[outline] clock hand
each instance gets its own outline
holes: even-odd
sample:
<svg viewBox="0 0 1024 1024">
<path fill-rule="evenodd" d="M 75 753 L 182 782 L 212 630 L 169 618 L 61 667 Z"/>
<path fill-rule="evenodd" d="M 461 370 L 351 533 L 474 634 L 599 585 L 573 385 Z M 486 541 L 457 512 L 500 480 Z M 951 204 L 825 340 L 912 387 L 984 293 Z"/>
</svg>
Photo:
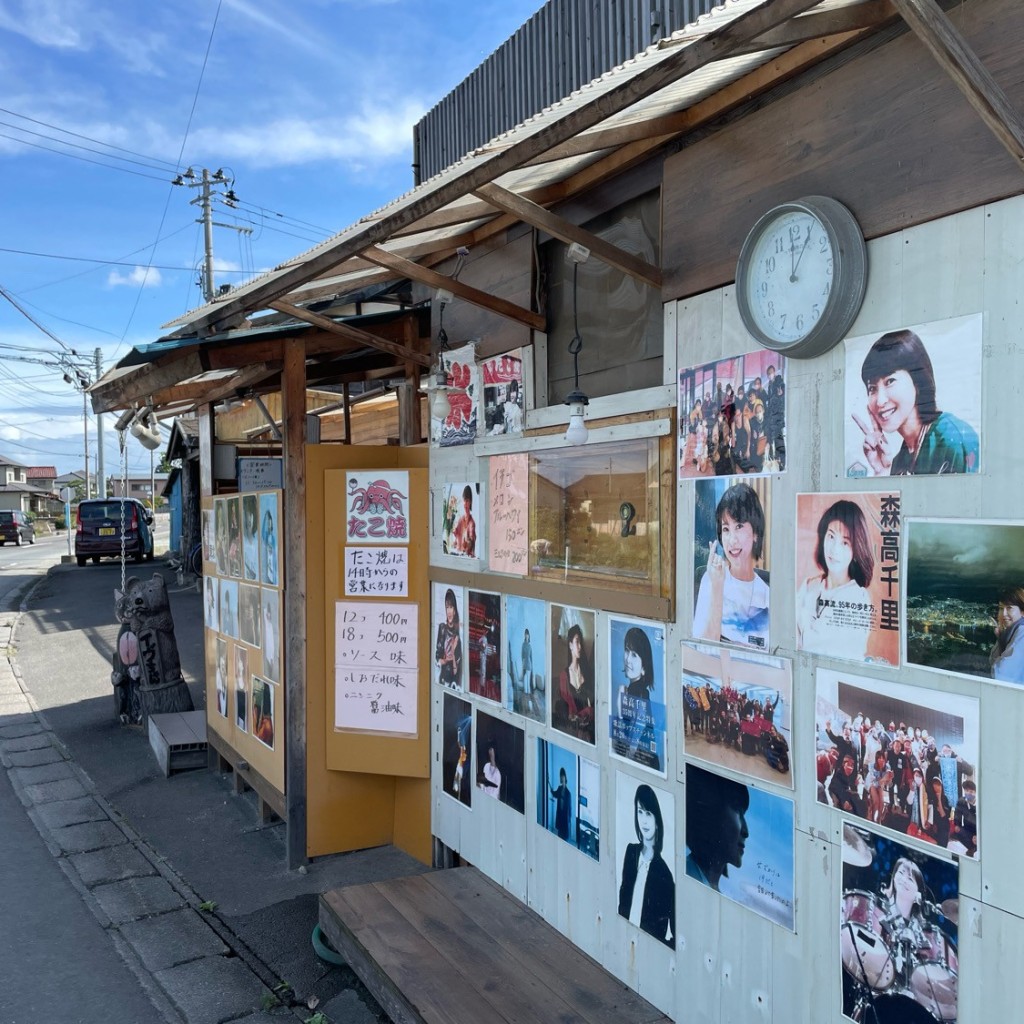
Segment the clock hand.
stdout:
<svg viewBox="0 0 1024 1024">
<path fill-rule="evenodd" d="M 809 224 L 803 246 L 797 259 L 790 279 L 791 283 L 797 281 L 796 272 L 802 259 L 802 257 L 809 243 L 811 235 L 811 227 Z"/>
</svg>

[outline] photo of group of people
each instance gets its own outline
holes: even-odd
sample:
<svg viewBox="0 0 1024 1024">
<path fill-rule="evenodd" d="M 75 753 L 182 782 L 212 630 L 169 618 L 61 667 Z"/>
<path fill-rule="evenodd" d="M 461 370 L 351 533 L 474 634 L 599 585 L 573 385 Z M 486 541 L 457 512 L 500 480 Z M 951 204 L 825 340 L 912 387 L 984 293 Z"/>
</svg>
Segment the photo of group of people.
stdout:
<svg viewBox="0 0 1024 1024">
<path fill-rule="evenodd" d="M 848 823 L 843 825 L 839 960 L 842 988 L 842 1013 L 857 1024 L 932 1024 L 957 1021 L 959 977 L 958 943 L 959 897 L 957 864 L 912 848 L 868 829 Z"/>
<path fill-rule="evenodd" d="M 793 787 L 791 749 L 792 709 L 792 665 L 789 659 L 685 641 L 681 653 L 683 688 L 684 749 L 687 755 L 752 777 Z"/>
<path fill-rule="evenodd" d="M 791 930 L 795 928 L 793 801 L 761 790 L 691 764 L 686 765 L 686 875 L 773 922 Z"/>
<path fill-rule="evenodd" d="M 1024 684 L 1024 525 L 1011 523 L 912 519 L 907 522 L 906 659 L 908 664 L 1017 686 Z"/>
<path fill-rule="evenodd" d="M 973 857 L 979 854 L 978 839 L 979 791 L 976 767 L 980 755 L 978 699 L 888 681 L 884 683 L 819 668 L 816 677 L 815 753 L 818 800 L 842 812 L 962 856 Z"/>
<path fill-rule="evenodd" d="M 679 471 L 681 477 L 724 476 L 783 472 L 786 464 L 786 357 L 765 349 L 682 370 L 679 375 L 678 419 L 679 423 Z"/>
<path fill-rule="evenodd" d="M 277 587 L 280 568 L 276 529 L 280 513 L 280 495 L 276 492 L 255 492 L 212 499 L 212 508 L 204 509 L 204 526 L 212 524 L 209 558 L 203 580 L 204 622 L 213 663 L 214 699 L 217 715 L 237 734 L 249 735 L 271 750 L 275 748 L 275 722 L 279 703 L 277 687 L 282 682 L 280 593 Z"/>
</svg>

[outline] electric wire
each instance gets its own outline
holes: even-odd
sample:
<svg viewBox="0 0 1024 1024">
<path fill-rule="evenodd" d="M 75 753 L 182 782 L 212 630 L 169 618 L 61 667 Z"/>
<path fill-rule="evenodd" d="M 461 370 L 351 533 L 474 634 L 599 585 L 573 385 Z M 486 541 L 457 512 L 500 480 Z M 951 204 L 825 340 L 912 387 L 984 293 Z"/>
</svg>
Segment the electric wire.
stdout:
<svg viewBox="0 0 1024 1024">
<path fill-rule="evenodd" d="M 1 132 L 0 137 L 21 144 L 73 159 L 129 174 L 158 181 L 166 182 L 167 178 L 132 170 L 128 168 L 96 160 L 63 150 L 47 146 Z"/>
</svg>

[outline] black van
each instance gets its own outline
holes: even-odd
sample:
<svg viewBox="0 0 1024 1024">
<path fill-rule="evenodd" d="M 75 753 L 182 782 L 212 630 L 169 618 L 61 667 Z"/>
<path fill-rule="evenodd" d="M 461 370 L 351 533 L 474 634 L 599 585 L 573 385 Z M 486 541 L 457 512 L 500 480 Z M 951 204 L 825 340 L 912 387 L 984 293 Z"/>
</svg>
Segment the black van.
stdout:
<svg viewBox="0 0 1024 1024">
<path fill-rule="evenodd" d="M 76 516 L 75 553 L 78 566 L 84 566 L 90 557 L 97 564 L 101 557 L 120 557 L 122 549 L 122 521 L 124 528 L 124 554 L 137 562 L 154 559 L 154 539 L 150 528 L 153 520 L 152 512 L 136 499 L 127 498 L 87 499 L 79 503 Z"/>
</svg>

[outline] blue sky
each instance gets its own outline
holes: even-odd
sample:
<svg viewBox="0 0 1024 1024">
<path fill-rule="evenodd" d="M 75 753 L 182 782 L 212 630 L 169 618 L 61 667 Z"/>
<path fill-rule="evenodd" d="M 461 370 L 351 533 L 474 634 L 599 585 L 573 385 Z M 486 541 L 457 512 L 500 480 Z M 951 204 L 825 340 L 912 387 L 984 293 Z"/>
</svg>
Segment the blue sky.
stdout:
<svg viewBox="0 0 1024 1024">
<path fill-rule="evenodd" d="M 5 184 L 0 251 L 0 288 L 65 346 L 90 357 L 98 346 L 106 370 L 135 344 L 154 340 L 165 322 L 202 303 L 197 280 L 203 249 L 194 190 L 169 184 L 178 169 L 223 168 L 233 179 L 239 207 L 215 209 L 215 219 L 252 229 L 251 235 L 215 228 L 215 283 L 237 283 L 304 250 L 410 189 L 412 124 L 543 5 L 538 0 L 301 0 L 201 0 L 140 3 L 135 0 L 0 0 L 0 170 Z M 13 357 L 52 359 L 63 348 L 5 299 L 0 297 L 0 454 L 29 465 L 55 464 L 59 472 L 82 468 L 82 400 L 55 368 L 17 361 Z M 106 418 L 106 473 L 120 464 L 110 416 Z M 133 440 L 129 447 L 129 469 L 149 471 L 149 455 Z M 95 453 L 95 421 L 90 422 L 90 451 Z"/>
</svg>

